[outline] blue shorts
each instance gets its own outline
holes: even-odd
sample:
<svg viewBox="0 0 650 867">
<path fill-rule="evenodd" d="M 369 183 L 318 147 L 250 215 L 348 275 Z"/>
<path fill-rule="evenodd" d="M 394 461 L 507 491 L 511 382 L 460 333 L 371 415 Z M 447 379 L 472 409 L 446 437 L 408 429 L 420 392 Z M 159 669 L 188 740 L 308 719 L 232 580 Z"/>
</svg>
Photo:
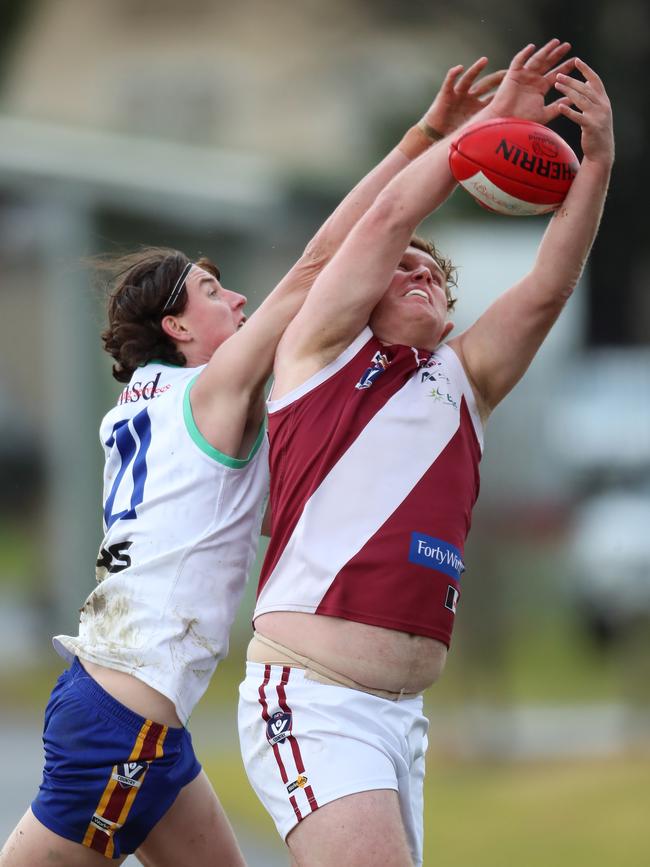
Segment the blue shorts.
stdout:
<svg viewBox="0 0 650 867">
<path fill-rule="evenodd" d="M 119 703 L 88 675 L 76 658 L 70 668 L 60 676 L 51 694 L 45 713 L 44 733 L 45 765 L 39 792 L 32 804 L 32 812 L 42 824 L 60 836 L 85 845 L 112 859 L 134 852 L 173 803 L 181 789 L 200 773 L 201 767 L 195 756 L 189 732 L 184 728 L 172 728 L 147 720 Z"/>
</svg>

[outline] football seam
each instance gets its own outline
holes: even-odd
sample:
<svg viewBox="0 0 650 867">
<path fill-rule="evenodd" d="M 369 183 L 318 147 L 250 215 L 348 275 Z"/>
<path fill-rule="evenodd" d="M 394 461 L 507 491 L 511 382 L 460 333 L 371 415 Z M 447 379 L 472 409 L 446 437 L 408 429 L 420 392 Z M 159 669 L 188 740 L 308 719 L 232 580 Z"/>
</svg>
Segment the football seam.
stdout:
<svg viewBox="0 0 650 867">
<path fill-rule="evenodd" d="M 552 134 L 561 138 L 554 130 L 550 130 L 546 125 L 518 118 L 501 118 L 490 121 L 485 121 L 480 124 L 461 133 L 454 144 L 461 142 L 463 139 L 473 135 L 478 129 L 484 130 L 497 128 L 501 126 L 527 126 L 540 127 L 540 131 L 551 132 Z"/>
<path fill-rule="evenodd" d="M 523 186 L 529 186 L 533 189 L 543 192 L 562 194 L 561 190 L 549 190 L 541 184 L 540 186 L 531 183 L 527 184 L 522 181 L 518 181 L 496 170 L 488 169 L 492 174 L 509 181 L 513 181 L 519 183 Z M 476 166 L 478 170 L 485 174 L 485 167 L 481 166 L 472 158 L 467 156 L 460 151 L 454 143 L 451 147 L 455 153 L 457 153 L 464 159 Z M 505 190 L 500 190 L 508 195 L 513 195 Z M 457 179 L 454 177 L 458 183 L 463 183 Z M 569 189 L 563 193 L 566 195 Z M 466 178 L 462 180 L 467 180 L 470 178 Z M 513 198 L 517 198 L 515 195 Z"/>
</svg>

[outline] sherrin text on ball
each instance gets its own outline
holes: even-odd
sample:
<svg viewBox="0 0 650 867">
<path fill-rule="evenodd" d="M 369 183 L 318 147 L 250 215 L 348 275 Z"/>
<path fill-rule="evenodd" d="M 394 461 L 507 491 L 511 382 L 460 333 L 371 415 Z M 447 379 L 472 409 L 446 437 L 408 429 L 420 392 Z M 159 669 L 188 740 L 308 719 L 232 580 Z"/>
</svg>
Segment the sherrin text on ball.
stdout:
<svg viewBox="0 0 650 867">
<path fill-rule="evenodd" d="M 497 118 L 472 125 L 464 130 L 450 145 L 449 157 L 452 174 L 479 204 L 491 211 L 512 216 L 524 216 L 548 213 L 558 208 L 564 199 L 579 168 L 579 162 L 575 153 L 563 138 L 542 124 L 515 118 Z"/>
</svg>

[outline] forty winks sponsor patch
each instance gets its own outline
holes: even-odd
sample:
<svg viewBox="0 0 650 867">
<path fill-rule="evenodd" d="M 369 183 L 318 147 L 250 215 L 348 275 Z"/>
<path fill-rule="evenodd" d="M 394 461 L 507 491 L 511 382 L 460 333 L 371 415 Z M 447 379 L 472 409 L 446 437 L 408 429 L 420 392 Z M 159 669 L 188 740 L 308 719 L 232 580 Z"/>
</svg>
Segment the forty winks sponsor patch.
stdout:
<svg viewBox="0 0 650 867">
<path fill-rule="evenodd" d="M 444 573 L 458 581 L 465 568 L 460 551 L 454 546 L 443 540 L 432 537 L 419 532 L 412 532 L 408 558 L 410 562 Z"/>
</svg>

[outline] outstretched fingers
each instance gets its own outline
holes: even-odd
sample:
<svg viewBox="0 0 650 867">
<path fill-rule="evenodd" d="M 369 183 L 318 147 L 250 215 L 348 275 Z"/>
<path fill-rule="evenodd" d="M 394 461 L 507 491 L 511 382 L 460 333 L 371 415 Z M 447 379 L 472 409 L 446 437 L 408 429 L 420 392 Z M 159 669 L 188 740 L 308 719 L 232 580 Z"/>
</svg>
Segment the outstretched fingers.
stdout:
<svg viewBox="0 0 650 867">
<path fill-rule="evenodd" d="M 524 68 L 532 72 L 544 74 L 555 65 L 557 65 L 571 48 L 570 42 L 560 42 L 558 38 L 553 38 L 539 49 L 529 54 L 524 64 Z"/>
<path fill-rule="evenodd" d="M 503 79 L 507 70 L 503 69 L 488 74 L 483 77 L 471 87 L 469 93 L 475 97 L 481 97 L 493 90 L 496 89 Z"/>
<path fill-rule="evenodd" d="M 566 96 L 562 96 L 547 104 L 544 109 L 544 114 L 543 123 L 546 125 L 559 116 L 562 112 L 562 106 L 571 104 L 570 98 Z"/>
<path fill-rule="evenodd" d="M 575 58 L 575 66 L 585 79 L 595 90 L 601 94 L 605 94 L 605 88 L 601 78 L 589 65 L 579 58 Z"/>
<path fill-rule="evenodd" d="M 423 118 L 425 123 L 442 134 L 447 134 L 476 114 L 493 97 L 485 95 L 494 91 L 504 76 L 503 72 L 483 74 L 489 59 L 483 56 L 474 61 L 467 69 L 462 65 L 453 66 L 447 72 L 440 88 L 433 102 Z"/>
<path fill-rule="evenodd" d="M 464 70 L 464 65 L 455 65 L 448 70 L 440 88 L 440 93 L 447 94 L 452 94 L 455 88 L 459 76 Z"/>
<path fill-rule="evenodd" d="M 545 59 L 547 64 L 551 66 L 559 64 L 571 48 L 571 44 L 565 41 L 561 42 L 558 40 L 551 40 L 545 47 L 548 51 Z M 559 43 L 553 48 L 552 45 L 555 42 Z"/>
<path fill-rule="evenodd" d="M 572 57 L 565 60 L 546 73 L 544 77 L 547 83 L 549 89 L 555 85 L 556 77 L 559 73 L 567 74 L 575 69 L 576 61 L 576 57 Z"/>
<path fill-rule="evenodd" d="M 573 106 L 570 100 L 563 101 L 558 101 L 558 115 L 563 115 L 577 124 L 582 127 L 586 121 L 584 113 Z"/>
<path fill-rule="evenodd" d="M 575 68 L 583 75 L 584 80 L 578 79 L 562 73 L 557 74 L 554 87 L 564 96 L 564 101 L 558 102 L 572 105 L 583 112 L 594 106 L 598 107 L 604 103 L 608 103 L 607 97 L 603 82 L 594 70 L 582 60 L 575 58 Z"/>
<path fill-rule="evenodd" d="M 474 83 L 479 75 L 487 65 L 488 61 L 488 57 L 481 57 L 474 62 L 455 82 L 455 89 L 457 93 L 466 94 Z"/>
<path fill-rule="evenodd" d="M 558 112 L 577 124 L 581 130 L 581 146 L 585 157 L 611 167 L 614 156 L 614 144 L 611 107 L 608 95 L 601 79 L 584 61 L 576 59 L 576 69 L 583 75 L 584 81 L 562 74 L 557 75 L 556 89 L 565 96 L 563 100 L 558 101 Z"/>
<path fill-rule="evenodd" d="M 563 75 L 559 75 L 556 84 L 556 89 L 569 98 L 572 103 L 583 111 L 589 106 L 589 104 L 594 102 L 592 89 L 586 83 L 568 76 Z"/>
<path fill-rule="evenodd" d="M 509 68 L 512 71 L 516 71 L 524 68 L 525 65 L 529 59 L 535 52 L 535 48 L 534 44 L 530 43 L 514 55 L 510 63 Z"/>
</svg>

